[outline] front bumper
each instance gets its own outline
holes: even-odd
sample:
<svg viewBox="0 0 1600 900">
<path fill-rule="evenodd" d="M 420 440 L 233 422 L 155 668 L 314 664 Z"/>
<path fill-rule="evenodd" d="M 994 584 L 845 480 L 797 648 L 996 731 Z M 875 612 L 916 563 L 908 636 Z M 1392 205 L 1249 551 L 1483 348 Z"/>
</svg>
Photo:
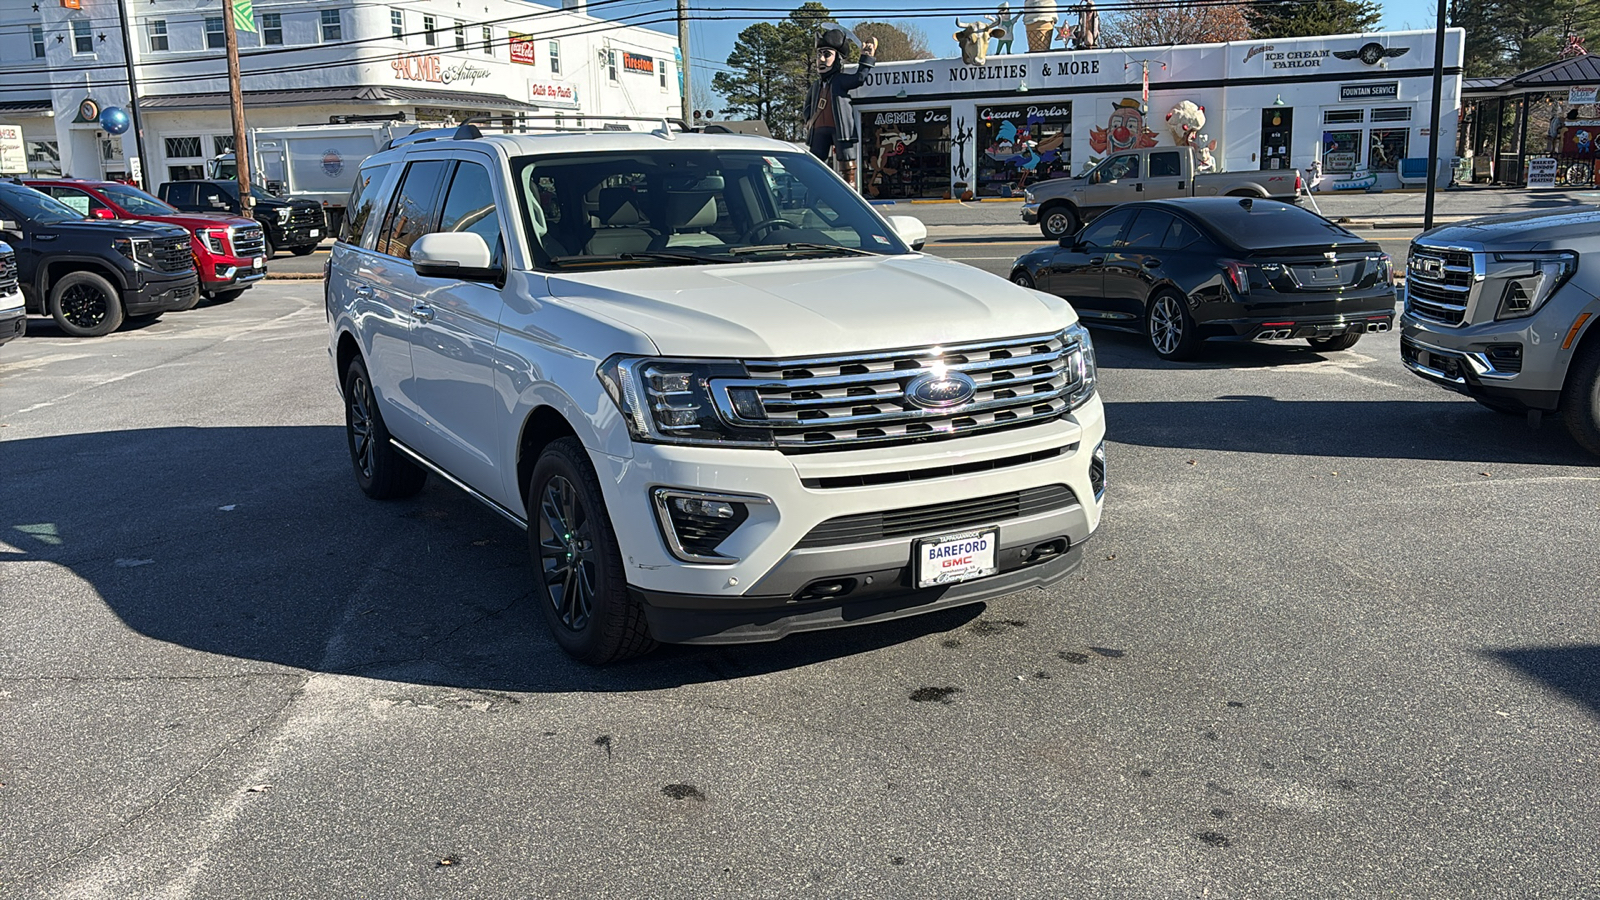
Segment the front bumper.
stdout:
<svg viewBox="0 0 1600 900">
<path fill-rule="evenodd" d="M 1038 224 L 1040 205 L 1036 202 L 1025 202 L 1021 208 L 1021 217 L 1025 224 L 1032 225 Z"/>
<path fill-rule="evenodd" d="M 1458 393 L 1545 411 L 1557 410 L 1566 373 L 1577 339 L 1563 347 L 1574 316 L 1556 312 L 1558 295 L 1543 312 L 1533 317 L 1453 327 L 1408 313 L 1400 317 L 1402 363 L 1417 376 Z"/>
<path fill-rule="evenodd" d="M 192 270 L 180 276 L 168 278 L 153 278 L 147 275 L 142 276 L 137 288 L 123 292 L 123 302 L 127 314 L 132 316 L 153 315 L 179 308 L 187 303 L 199 289 L 198 275 Z"/>
<path fill-rule="evenodd" d="M 252 284 L 265 278 L 267 271 L 264 258 L 241 258 L 217 257 L 206 263 L 202 273 L 202 288 L 208 293 L 227 290 Z"/>
<path fill-rule="evenodd" d="M 272 242 L 275 247 L 285 249 L 319 244 L 327 232 L 319 225 L 305 226 L 291 226 L 282 227 Z"/>
<path fill-rule="evenodd" d="M 26 334 L 26 314 L 25 309 L 21 302 L 21 294 L 15 294 L 16 306 L 11 306 L 0 301 L 0 324 L 0 345 Z"/>
<path fill-rule="evenodd" d="M 1034 427 L 929 444 L 792 455 L 769 451 L 637 444 L 631 459 L 592 453 L 623 555 L 630 588 L 642 599 L 656 638 L 667 641 L 739 641 L 775 639 L 790 632 L 892 618 L 988 597 L 1059 579 L 1071 566 L 1065 562 L 1098 526 L 1103 500 L 1103 470 L 1093 458 L 1104 437 L 1103 407 L 1098 395 L 1066 419 Z M 716 548 L 728 564 L 688 563 L 674 556 L 649 495 L 657 487 L 762 497 L 771 502 L 748 504 L 748 518 Z M 917 540 L 978 528 L 998 528 L 997 574 L 951 586 L 918 589 L 912 547 Z M 963 505 L 1017 494 L 1019 515 L 957 523 Z M 871 531 L 872 517 L 912 513 L 905 528 Z M 839 519 L 868 526 L 845 537 L 820 537 Z M 1049 506 L 1027 507 L 1019 498 L 1056 484 Z M 818 596 L 817 585 L 844 584 L 842 592 Z M 920 520 L 921 511 L 935 507 L 945 511 Z M 920 531 L 919 521 L 938 523 Z"/>
</svg>

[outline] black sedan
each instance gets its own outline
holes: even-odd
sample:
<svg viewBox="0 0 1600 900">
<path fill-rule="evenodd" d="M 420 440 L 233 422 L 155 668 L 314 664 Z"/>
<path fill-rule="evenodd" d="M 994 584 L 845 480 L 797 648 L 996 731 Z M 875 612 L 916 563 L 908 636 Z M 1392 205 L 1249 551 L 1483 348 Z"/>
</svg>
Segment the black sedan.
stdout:
<svg viewBox="0 0 1600 900">
<path fill-rule="evenodd" d="M 1376 245 L 1307 210 L 1276 201 L 1228 197 L 1136 202 L 1117 207 L 1056 246 L 1041 247 L 1017 259 L 1010 280 L 1062 296 L 1073 304 L 1085 324 L 1141 331 L 1159 355 L 1167 359 L 1192 358 L 1204 340 L 1266 341 L 1304 338 L 1318 351 L 1350 349 L 1364 333 L 1389 331 L 1395 317 L 1396 295 L 1390 258 Z"/>
</svg>

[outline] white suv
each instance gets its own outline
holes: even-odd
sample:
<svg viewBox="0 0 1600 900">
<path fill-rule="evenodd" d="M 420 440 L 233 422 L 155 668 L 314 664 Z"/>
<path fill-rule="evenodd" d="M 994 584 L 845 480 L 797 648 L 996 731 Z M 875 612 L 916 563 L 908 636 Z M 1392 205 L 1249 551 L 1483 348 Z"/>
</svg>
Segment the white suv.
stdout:
<svg viewBox="0 0 1600 900">
<path fill-rule="evenodd" d="M 1091 341 L 1066 302 L 963 265 L 915 252 L 927 232 L 911 217 L 884 220 L 828 169 L 791 145 L 764 138 L 669 131 L 482 136 L 466 125 L 458 132 L 416 134 L 363 162 L 327 279 L 330 350 L 346 405 L 350 452 L 361 489 L 376 499 L 414 495 L 431 471 L 528 531 L 539 603 L 559 644 L 577 659 L 600 664 L 646 651 L 655 643 L 775 640 L 791 632 L 892 619 L 1054 583 L 1073 569 L 1099 520 L 1104 489 L 1103 418 Z"/>
<path fill-rule="evenodd" d="M 4 344 L 26 332 L 25 300 L 20 290 L 18 264 L 14 251 L 8 243 L 0 240 L 0 344 Z"/>
</svg>

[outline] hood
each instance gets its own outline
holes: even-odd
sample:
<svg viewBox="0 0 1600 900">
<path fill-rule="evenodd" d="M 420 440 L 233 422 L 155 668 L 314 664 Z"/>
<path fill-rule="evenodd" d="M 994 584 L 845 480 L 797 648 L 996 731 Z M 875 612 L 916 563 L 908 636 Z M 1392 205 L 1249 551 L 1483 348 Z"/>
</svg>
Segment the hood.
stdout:
<svg viewBox="0 0 1600 900">
<path fill-rule="evenodd" d="M 1576 210 L 1513 214 L 1474 219 L 1438 227 L 1419 235 L 1416 240 L 1431 244 L 1470 243 L 1497 250 L 1524 249 L 1541 249 L 1543 245 L 1563 247 L 1579 241 L 1591 245 L 1600 234 L 1600 210 L 1590 207 Z"/>
<path fill-rule="evenodd" d="M 653 267 L 574 275 L 552 274 L 548 281 L 552 294 L 637 329 L 652 341 L 663 356 L 757 358 L 827 355 L 973 341 L 1053 332 L 1076 322 L 1076 315 L 1063 299 L 1016 285 L 975 268 L 930 256 L 911 255 L 673 267 Z"/>
<path fill-rule="evenodd" d="M 151 238 L 176 237 L 189 238 L 189 232 L 185 229 L 175 225 L 139 220 L 87 220 L 65 222 L 50 226 L 51 230 L 88 235 L 102 235 L 109 240 L 117 238 Z"/>
<path fill-rule="evenodd" d="M 182 227 L 190 231 L 197 231 L 204 228 L 212 228 L 231 227 L 235 228 L 252 227 L 260 227 L 254 219 L 223 213 L 214 214 L 184 212 L 159 216 L 140 216 L 136 221 L 171 224 Z"/>
</svg>

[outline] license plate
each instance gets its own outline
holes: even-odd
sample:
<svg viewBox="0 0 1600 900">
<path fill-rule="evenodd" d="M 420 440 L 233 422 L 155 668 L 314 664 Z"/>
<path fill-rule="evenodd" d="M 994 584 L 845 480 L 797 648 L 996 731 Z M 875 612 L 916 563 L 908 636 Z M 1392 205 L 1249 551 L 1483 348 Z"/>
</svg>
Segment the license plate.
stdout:
<svg viewBox="0 0 1600 900">
<path fill-rule="evenodd" d="M 258 256 L 253 258 L 252 263 L 252 268 L 259 270 L 265 266 L 265 257 Z"/>
<path fill-rule="evenodd" d="M 998 530 L 991 529 L 925 539 L 916 542 L 917 584 L 919 588 L 951 584 L 996 574 L 997 568 Z"/>
<path fill-rule="evenodd" d="M 1319 284 L 1338 283 L 1340 280 L 1340 274 L 1338 268 L 1331 266 L 1315 268 L 1311 270 L 1311 282 Z"/>
<path fill-rule="evenodd" d="M 311 229 L 309 232 L 309 236 L 314 238 L 320 236 L 320 229 Z"/>
</svg>

